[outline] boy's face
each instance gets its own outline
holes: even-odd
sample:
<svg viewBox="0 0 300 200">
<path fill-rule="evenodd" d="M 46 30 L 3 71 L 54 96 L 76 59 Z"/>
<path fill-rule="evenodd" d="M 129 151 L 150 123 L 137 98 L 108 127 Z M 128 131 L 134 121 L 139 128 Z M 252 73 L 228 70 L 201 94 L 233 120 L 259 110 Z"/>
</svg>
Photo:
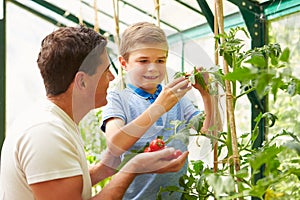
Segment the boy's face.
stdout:
<svg viewBox="0 0 300 200">
<path fill-rule="evenodd" d="M 160 45 L 154 46 L 149 47 L 149 45 L 139 45 L 139 49 L 130 52 L 127 63 L 121 56 L 120 61 L 122 65 L 127 72 L 131 84 L 137 87 L 142 89 L 147 92 L 153 94 L 156 90 L 157 85 L 162 82 L 165 77 L 166 72 L 167 50 Z"/>
</svg>

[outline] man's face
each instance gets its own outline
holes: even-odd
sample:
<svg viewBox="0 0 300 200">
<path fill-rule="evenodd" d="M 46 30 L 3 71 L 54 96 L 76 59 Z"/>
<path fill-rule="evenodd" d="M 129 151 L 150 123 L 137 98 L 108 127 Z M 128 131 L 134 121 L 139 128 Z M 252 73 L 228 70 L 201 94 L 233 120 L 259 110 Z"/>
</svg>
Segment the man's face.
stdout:
<svg viewBox="0 0 300 200">
<path fill-rule="evenodd" d="M 94 108 L 98 108 L 107 104 L 107 100 L 106 98 L 107 94 L 107 90 L 109 86 L 110 81 L 114 80 L 115 77 L 109 69 L 110 63 L 106 50 L 101 56 L 102 63 L 99 65 L 97 69 L 95 74 L 89 77 L 89 89 L 88 96 L 91 98 L 87 100 L 94 100 Z"/>
</svg>

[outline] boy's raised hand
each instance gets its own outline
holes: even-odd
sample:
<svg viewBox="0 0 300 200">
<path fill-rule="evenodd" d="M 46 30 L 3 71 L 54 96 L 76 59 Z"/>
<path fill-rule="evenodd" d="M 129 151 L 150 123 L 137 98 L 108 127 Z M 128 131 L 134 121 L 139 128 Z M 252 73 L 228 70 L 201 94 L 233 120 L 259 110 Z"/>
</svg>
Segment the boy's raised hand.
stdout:
<svg viewBox="0 0 300 200">
<path fill-rule="evenodd" d="M 175 79 L 171 82 L 165 86 L 159 95 L 154 103 L 155 104 L 161 106 L 164 110 L 166 112 L 168 111 L 182 98 L 192 87 L 189 81 L 183 77 L 181 77 L 176 79 Z"/>
<path fill-rule="evenodd" d="M 209 76 L 208 72 L 203 72 L 201 71 L 203 71 L 203 67 L 199 67 L 195 68 L 193 72 L 190 74 L 194 73 L 195 74 L 197 72 L 201 72 L 203 73 L 197 74 L 203 77 L 203 79 L 201 79 L 205 82 L 201 83 L 203 84 L 199 83 L 196 79 L 195 84 L 191 85 L 198 90 L 199 90 L 202 95 L 208 94 L 207 84 L 208 82 Z M 202 87 L 206 86 L 205 87 L 205 88 Z"/>
</svg>

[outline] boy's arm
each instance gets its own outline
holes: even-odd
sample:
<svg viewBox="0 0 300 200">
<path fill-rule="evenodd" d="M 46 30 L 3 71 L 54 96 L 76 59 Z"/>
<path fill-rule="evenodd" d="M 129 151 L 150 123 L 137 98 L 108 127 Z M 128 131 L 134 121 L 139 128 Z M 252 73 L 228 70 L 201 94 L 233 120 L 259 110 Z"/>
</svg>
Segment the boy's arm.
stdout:
<svg viewBox="0 0 300 200">
<path fill-rule="evenodd" d="M 188 86 L 188 81 L 181 77 L 177 79 L 165 86 L 160 94 L 154 103 L 150 106 L 139 116 L 131 122 L 125 125 L 125 122 L 119 118 L 111 118 L 106 121 L 106 131 L 107 143 L 110 150 L 115 156 L 119 156 L 125 151 L 129 149 L 159 118 L 161 116 L 172 108 L 191 88 L 191 86 Z"/>
<path fill-rule="evenodd" d="M 192 86 L 195 88 L 199 91 L 202 97 L 204 105 L 205 119 L 204 124 L 203 122 L 203 126 L 201 130 L 201 131 L 205 133 L 209 128 L 211 126 L 212 118 L 212 114 L 213 110 L 212 105 L 212 98 L 209 93 L 209 91 L 203 88 L 202 87 L 199 83 L 196 83 Z M 205 73 L 204 75 L 204 79 L 207 83 L 208 77 L 208 73 Z M 198 69 L 201 70 L 201 68 Z"/>
<path fill-rule="evenodd" d="M 165 112 L 163 108 L 159 106 L 153 104 L 145 111 L 141 115 L 131 122 L 125 126 L 125 122 L 119 118 L 110 118 L 106 123 L 106 132 L 107 144 L 110 150 L 114 156 L 118 156 L 122 154 L 122 153 L 130 148 L 153 124 Z"/>
<path fill-rule="evenodd" d="M 211 125 L 212 119 L 212 111 L 213 113 L 212 104 L 212 98 L 208 92 L 206 91 L 200 91 L 200 93 L 202 97 L 204 105 L 205 119 L 203 123 L 203 126 L 201 130 L 202 132 L 206 133 Z"/>
</svg>

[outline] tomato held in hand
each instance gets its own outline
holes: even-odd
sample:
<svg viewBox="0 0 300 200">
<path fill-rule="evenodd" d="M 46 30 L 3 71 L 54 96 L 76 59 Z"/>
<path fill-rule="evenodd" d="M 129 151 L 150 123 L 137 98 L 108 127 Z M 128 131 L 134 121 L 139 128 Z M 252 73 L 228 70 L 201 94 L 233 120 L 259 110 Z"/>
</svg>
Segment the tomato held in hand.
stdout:
<svg viewBox="0 0 300 200">
<path fill-rule="evenodd" d="M 163 149 L 165 147 L 165 143 L 162 139 L 158 138 L 156 139 L 151 142 L 149 148 L 150 146 L 151 151 L 157 151 Z"/>
<path fill-rule="evenodd" d="M 147 147 L 145 147 L 144 152 L 151 152 L 151 150 L 149 146 Z"/>
</svg>

